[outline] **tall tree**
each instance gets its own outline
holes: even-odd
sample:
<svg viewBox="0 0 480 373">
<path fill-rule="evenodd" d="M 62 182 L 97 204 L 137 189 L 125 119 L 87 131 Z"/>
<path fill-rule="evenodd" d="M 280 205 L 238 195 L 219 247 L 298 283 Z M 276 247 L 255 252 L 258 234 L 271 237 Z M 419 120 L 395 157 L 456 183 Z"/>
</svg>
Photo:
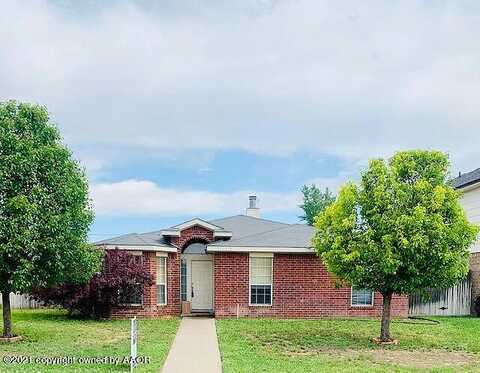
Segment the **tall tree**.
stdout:
<svg viewBox="0 0 480 373">
<path fill-rule="evenodd" d="M 13 337 L 9 292 L 20 292 L 25 293 L 38 286 L 45 287 L 65 282 L 81 283 L 87 281 L 99 268 L 102 254 L 87 244 L 87 234 L 93 219 L 93 215 L 89 201 L 87 181 L 83 171 L 73 158 L 70 151 L 62 144 L 58 130 L 49 121 L 48 113 L 44 107 L 12 101 L 0 103 L 0 289 L 3 299 L 3 337 Z"/>
<path fill-rule="evenodd" d="M 393 293 L 407 295 L 432 288 L 452 286 L 464 277 L 468 270 L 469 247 L 474 242 L 479 228 L 468 222 L 464 212 L 458 201 L 459 195 L 447 182 L 448 158 L 442 152 L 417 150 L 398 152 L 388 161 L 377 159 L 370 161 L 369 167 L 363 174 L 359 185 L 349 183 L 342 188 L 336 201 L 318 217 L 315 224 L 317 231 L 314 240 L 316 250 L 331 272 L 354 286 L 379 291 L 383 297 L 383 306 L 380 341 L 390 341 L 390 310 Z"/>
<path fill-rule="evenodd" d="M 322 212 L 331 204 L 335 201 L 335 196 L 329 191 L 328 187 L 323 191 L 318 187 L 314 184 L 310 185 L 312 186 L 304 185 L 301 190 L 303 197 L 303 203 L 299 206 L 304 212 L 304 214 L 298 217 L 303 221 L 306 221 L 308 225 L 313 225 L 315 217 L 319 215 Z"/>
</svg>

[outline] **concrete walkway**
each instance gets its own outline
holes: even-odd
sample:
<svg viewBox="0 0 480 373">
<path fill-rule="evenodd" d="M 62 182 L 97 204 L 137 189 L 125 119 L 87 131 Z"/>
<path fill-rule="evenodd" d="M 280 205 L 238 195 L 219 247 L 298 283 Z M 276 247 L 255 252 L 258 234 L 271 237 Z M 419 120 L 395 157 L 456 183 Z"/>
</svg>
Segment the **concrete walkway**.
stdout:
<svg viewBox="0 0 480 373">
<path fill-rule="evenodd" d="M 217 338 L 215 322 L 213 318 L 194 317 L 190 318 L 183 318 L 161 373 L 221 373 L 221 362 Z"/>
</svg>

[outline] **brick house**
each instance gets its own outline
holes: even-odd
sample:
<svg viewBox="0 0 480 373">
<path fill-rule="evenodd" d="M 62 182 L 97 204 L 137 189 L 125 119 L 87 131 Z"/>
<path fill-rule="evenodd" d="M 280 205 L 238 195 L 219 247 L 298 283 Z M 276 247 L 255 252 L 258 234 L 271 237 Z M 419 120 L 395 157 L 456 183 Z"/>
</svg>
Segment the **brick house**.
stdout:
<svg viewBox="0 0 480 373">
<path fill-rule="evenodd" d="M 461 174 L 456 178 L 452 180 L 452 186 L 463 193 L 460 201 L 466 213 L 468 219 L 473 223 L 480 224 L 480 168 L 468 173 Z M 480 295 L 480 240 L 477 240 L 471 248 L 470 265 L 470 271 L 472 283 L 472 306 L 471 308 L 472 314 L 475 314 L 474 305 L 475 301 Z"/>
<path fill-rule="evenodd" d="M 260 211 L 256 204 L 256 197 L 251 195 L 246 214 L 208 221 L 196 218 L 163 230 L 141 234 L 129 234 L 96 243 L 106 249 L 117 249 L 127 250 L 142 259 L 156 279 L 156 285 L 144 288 L 137 296 L 133 296 L 114 312 L 115 317 L 137 316 L 152 317 L 168 315 L 179 315 L 183 312 L 211 313 L 218 317 L 255 316 L 312 318 L 331 316 L 377 316 L 381 314 L 382 296 L 367 289 L 353 289 L 349 287 L 336 287 L 334 280 L 312 248 L 313 227 L 301 224 L 287 224 L 260 218 Z M 392 315 L 399 317 L 408 316 L 408 297 L 394 296 L 392 303 Z"/>
</svg>

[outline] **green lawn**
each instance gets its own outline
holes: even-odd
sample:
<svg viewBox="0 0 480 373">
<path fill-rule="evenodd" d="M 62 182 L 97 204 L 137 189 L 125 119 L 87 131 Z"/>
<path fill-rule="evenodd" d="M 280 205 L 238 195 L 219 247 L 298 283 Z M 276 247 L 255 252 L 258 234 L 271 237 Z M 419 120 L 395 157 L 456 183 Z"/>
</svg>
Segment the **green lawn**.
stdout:
<svg viewBox="0 0 480 373">
<path fill-rule="evenodd" d="M 217 328 L 224 372 L 343 372 L 396 372 L 425 371 L 444 372 L 471 371 L 480 372 L 480 318 L 448 317 L 450 318 L 437 318 L 439 324 L 423 324 L 419 321 L 397 320 L 392 323 L 392 335 L 399 339 L 399 345 L 380 348 L 370 340 L 379 333 L 379 320 L 345 320 L 335 319 L 313 320 L 245 319 L 233 320 L 217 320 Z"/>
<path fill-rule="evenodd" d="M 125 364 L 114 365 L 110 364 L 80 364 L 64 366 L 48 366 L 36 364 L 8 365 L 2 360 L 7 356 L 18 355 L 37 357 L 43 356 L 54 357 L 118 357 L 122 358 L 129 355 L 130 347 L 129 335 L 130 325 L 128 320 L 95 321 L 73 320 L 66 317 L 65 312 L 57 310 L 14 310 L 13 315 L 15 333 L 24 336 L 24 340 L 13 344 L 0 344 L 0 371 L 36 372 L 51 371 L 99 372 L 112 371 L 124 372 L 129 371 L 129 366 Z M 138 372 L 158 372 L 166 357 L 179 324 L 179 318 L 167 319 L 138 319 L 138 355 L 150 357 L 150 363 L 139 367 Z"/>
</svg>

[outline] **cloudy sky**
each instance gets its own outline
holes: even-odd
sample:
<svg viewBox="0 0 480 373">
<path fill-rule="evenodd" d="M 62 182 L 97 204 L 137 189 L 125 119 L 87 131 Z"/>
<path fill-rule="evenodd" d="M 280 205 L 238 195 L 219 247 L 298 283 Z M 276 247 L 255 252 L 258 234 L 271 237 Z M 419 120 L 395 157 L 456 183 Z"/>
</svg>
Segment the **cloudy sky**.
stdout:
<svg viewBox="0 0 480 373">
<path fill-rule="evenodd" d="M 194 216 L 209 218 L 244 212 L 249 192 L 259 194 L 264 217 L 297 222 L 300 185 L 313 182 L 334 188 L 347 180 L 356 179 L 370 157 L 387 157 L 396 150 L 414 148 L 440 149 L 450 154 L 452 175 L 480 167 L 478 141 L 480 133 L 480 3 L 476 1 L 432 1 L 204 0 L 125 1 L 4 0 L 0 14 L 0 100 L 13 99 L 46 104 L 65 141 L 87 170 L 96 214 L 92 240 L 123 233 L 155 230 Z"/>
</svg>

